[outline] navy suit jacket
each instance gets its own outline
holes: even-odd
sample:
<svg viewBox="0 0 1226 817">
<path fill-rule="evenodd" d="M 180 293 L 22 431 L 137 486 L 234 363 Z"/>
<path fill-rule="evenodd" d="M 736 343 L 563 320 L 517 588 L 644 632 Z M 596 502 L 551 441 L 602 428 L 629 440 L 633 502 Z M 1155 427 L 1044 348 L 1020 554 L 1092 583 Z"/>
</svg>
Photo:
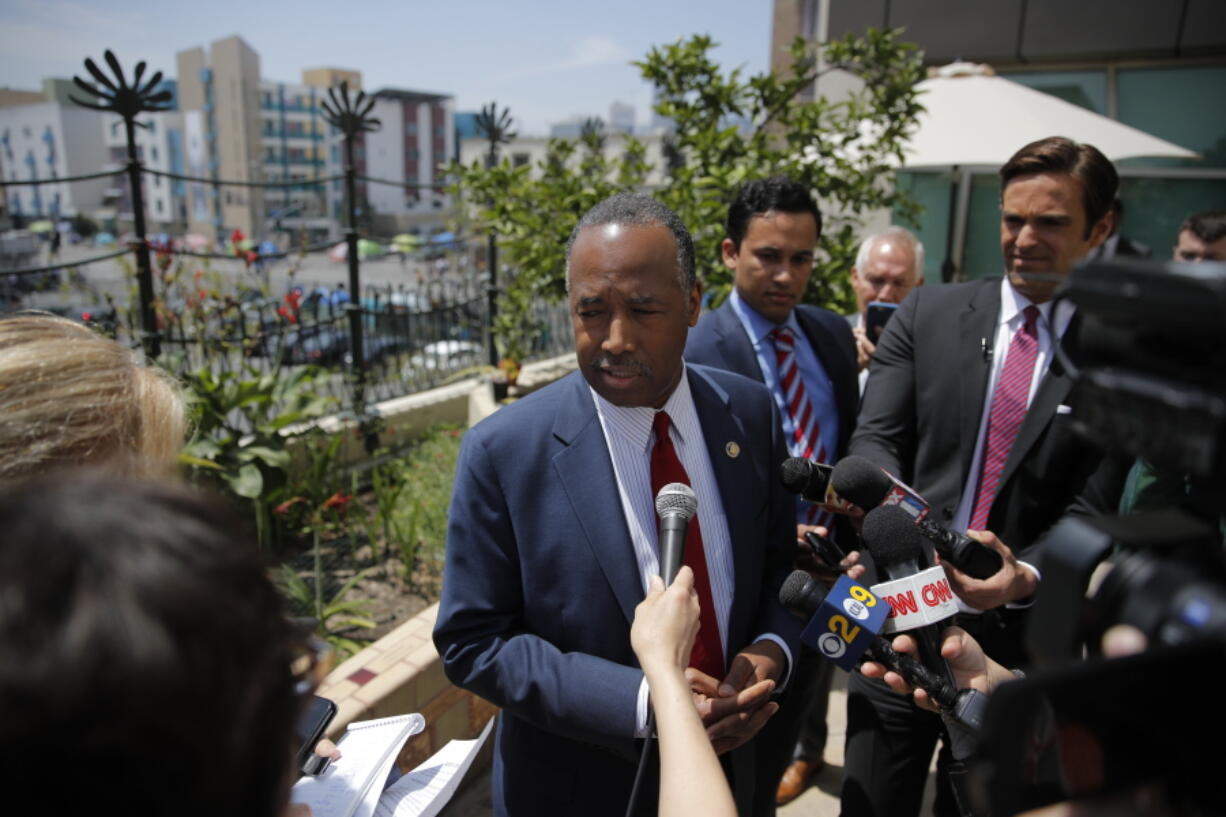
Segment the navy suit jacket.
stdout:
<svg viewBox="0 0 1226 817">
<path fill-rule="evenodd" d="M 839 439 L 830 461 L 835 462 L 846 450 L 855 422 L 859 393 L 855 345 L 847 319 L 827 310 L 801 304 L 794 309 L 798 322 L 833 385 L 839 421 Z M 735 372 L 761 382 L 765 382 L 750 339 L 730 302 L 726 301 L 722 306 L 703 315 L 688 337 L 685 352 L 686 361 Z"/>
<path fill-rule="evenodd" d="M 581 373 L 575 373 L 495 413 L 464 435 L 451 505 L 442 598 L 434 636 L 448 679 L 503 708 L 496 742 L 493 787 L 495 814 L 624 814 L 633 780 L 637 751 L 634 739 L 636 702 L 642 677 L 628 639 L 634 610 L 644 594 L 604 435 L 589 388 Z M 726 653 L 730 657 L 763 632 L 775 632 L 796 647 L 801 624 L 783 610 L 776 598 L 793 554 L 795 503 L 773 476 L 785 452 L 769 391 L 735 374 L 688 366 L 690 386 L 731 535 L 735 582 Z M 750 758 L 734 762 L 738 786 L 753 784 Z"/>
</svg>

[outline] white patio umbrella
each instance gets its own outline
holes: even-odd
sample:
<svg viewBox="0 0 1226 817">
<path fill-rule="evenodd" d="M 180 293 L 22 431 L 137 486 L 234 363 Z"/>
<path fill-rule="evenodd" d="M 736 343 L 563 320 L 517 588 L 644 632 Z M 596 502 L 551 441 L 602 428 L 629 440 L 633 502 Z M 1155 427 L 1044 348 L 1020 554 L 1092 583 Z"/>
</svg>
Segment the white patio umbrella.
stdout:
<svg viewBox="0 0 1226 817">
<path fill-rule="evenodd" d="M 920 103 L 927 109 L 918 119 L 918 130 L 907 145 L 903 169 L 953 169 L 956 189 L 951 196 L 950 228 L 942 274 L 948 280 L 954 268 L 950 257 L 961 257 L 967 222 L 971 173 L 975 169 L 997 170 L 1023 145 L 1048 136 L 1062 136 L 1096 146 L 1111 161 L 1139 157 L 1197 158 L 1196 153 L 1137 129 L 1045 93 L 995 75 L 991 67 L 962 61 L 930 70 L 929 78 L 918 84 Z"/>
</svg>

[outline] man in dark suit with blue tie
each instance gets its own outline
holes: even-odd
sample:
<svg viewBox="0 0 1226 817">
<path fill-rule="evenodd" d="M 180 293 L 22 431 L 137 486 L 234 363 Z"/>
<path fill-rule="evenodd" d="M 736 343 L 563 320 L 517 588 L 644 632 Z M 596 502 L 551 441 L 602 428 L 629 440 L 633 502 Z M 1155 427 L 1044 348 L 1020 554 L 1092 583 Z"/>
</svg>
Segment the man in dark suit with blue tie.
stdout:
<svg viewBox="0 0 1226 817">
<path fill-rule="evenodd" d="M 704 314 L 686 343 L 686 360 L 735 372 L 768 385 L 774 397 L 791 455 L 834 464 L 843 453 L 852 430 L 858 398 L 856 351 L 852 333 L 846 319 L 831 311 L 800 303 L 811 274 L 821 228 L 821 213 L 805 186 L 783 177 L 749 181 L 739 189 L 728 211 L 725 237 L 721 245 L 723 261 L 734 274 L 734 290 L 722 307 Z M 797 797 L 823 765 L 822 755 L 827 736 L 825 717 L 833 664 L 806 650 L 790 693 L 784 700 L 785 717 L 773 721 L 759 740 L 759 811 L 770 811 L 766 777 L 777 783 L 776 801 L 781 805 Z M 797 519 L 797 539 L 806 531 L 831 522 L 810 503 L 801 503 Z"/>
<path fill-rule="evenodd" d="M 688 675 L 714 747 L 724 754 L 741 811 L 746 814 L 753 792 L 753 737 L 777 708 L 770 695 L 787 680 L 800 626 L 776 601 L 794 550 L 795 500 L 780 489 L 775 473 L 786 451 L 769 391 L 739 375 L 684 364 L 682 355 L 688 330 L 698 319 L 699 299 L 690 235 L 673 212 L 646 196 L 621 195 L 601 203 L 581 219 L 568 246 L 568 291 L 580 370 L 494 414 L 465 434 L 450 511 L 444 586 L 434 638 L 450 680 L 501 706 L 492 780 L 495 815 L 624 815 L 648 718 L 647 686 L 630 647 L 629 631 L 634 609 L 659 566 L 653 497 L 660 479 L 690 483 L 698 498 L 697 518 L 689 525 L 684 562 L 693 568 L 702 616 Z M 639 802 L 654 812 L 655 794 L 649 787 Z"/>
</svg>

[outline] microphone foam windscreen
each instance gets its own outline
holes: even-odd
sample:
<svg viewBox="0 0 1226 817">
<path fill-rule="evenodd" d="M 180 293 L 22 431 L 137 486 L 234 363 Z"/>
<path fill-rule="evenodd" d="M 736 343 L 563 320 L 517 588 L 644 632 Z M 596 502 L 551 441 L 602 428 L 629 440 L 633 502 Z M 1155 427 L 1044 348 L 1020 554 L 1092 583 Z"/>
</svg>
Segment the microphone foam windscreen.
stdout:
<svg viewBox="0 0 1226 817">
<path fill-rule="evenodd" d="M 793 457 L 785 460 L 780 466 L 780 479 L 785 489 L 792 494 L 800 494 L 805 491 L 811 475 L 813 464 L 804 458 Z"/>
<path fill-rule="evenodd" d="M 869 511 L 863 520 L 862 537 L 867 549 L 879 567 L 886 567 L 903 562 L 914 561 L 918 563 L 922 560 L 924 537 L 911 515 L 896 505 L 885 505 Z"/>
<path fill-rule="evenodd" d="M 803 611 L 807 615 L 813 615 L 825 594 L 819 594 L 814 598 L 814 587 L 817 583 L 803 570 L 796 570 L 789 575 L 781 587 L 779 594 L 779 601 L 786 608 Z"/>
<path fill-rule="evenodd" d="M 698 503 L 696 495 L 690 486 L 680 483 L 669 483 L 661 488 L 655 499 L 655 507 L 658 515 L 663 516 L 669 513 L 679 514 L 687 520 L 692 519 L 696 512 Z"/>
<path fill-rule="evenodd" d="M 883 470 L 866 458 L 854 455 L 842 458 L 834 468 L 831 477 L 831 484 L 835 492 L 842 498 L 865 510 L 877 508 L 890 490 L 892 482 Z"/>
</svg>

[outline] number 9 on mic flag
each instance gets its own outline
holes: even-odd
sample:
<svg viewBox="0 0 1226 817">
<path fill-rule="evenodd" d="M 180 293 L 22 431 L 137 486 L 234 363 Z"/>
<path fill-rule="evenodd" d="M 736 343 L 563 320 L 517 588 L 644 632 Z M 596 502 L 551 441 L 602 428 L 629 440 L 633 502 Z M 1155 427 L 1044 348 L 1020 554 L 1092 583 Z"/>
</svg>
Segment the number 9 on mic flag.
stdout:
<svg viewBox="0 0 1226 817">
<path fill-rule="evenodd" d="M 880 632 L 889 614 L 890 608 L 867 588 L 844 576 L 839 577 L 801 634 L 801 641 L 832 661 L 845 671 L 853 670 L 866 650 L 871 647 L 875 636 Z"/>
</svg>

